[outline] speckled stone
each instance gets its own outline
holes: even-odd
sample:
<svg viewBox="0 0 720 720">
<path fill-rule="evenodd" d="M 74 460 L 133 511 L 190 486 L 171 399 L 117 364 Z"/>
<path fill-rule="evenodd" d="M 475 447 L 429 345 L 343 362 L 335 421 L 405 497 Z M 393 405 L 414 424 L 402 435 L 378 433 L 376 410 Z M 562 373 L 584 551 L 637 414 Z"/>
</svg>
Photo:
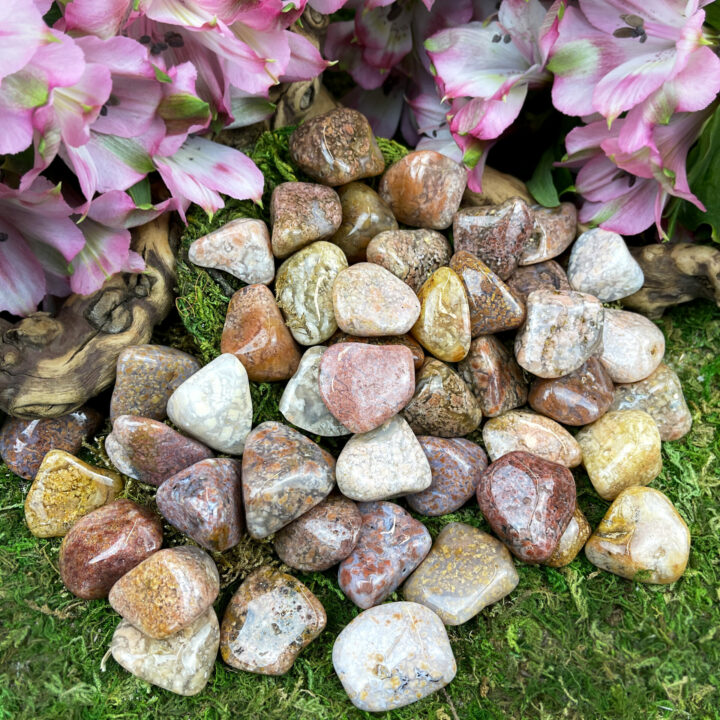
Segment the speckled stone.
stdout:
<svg viewBox="0 0 720 720">
<path fill-rule="evenodd" d="M 338 577 L 340 587 L 347 597 L 359 607 L 365 609 L 381 603 L 398 588 L 427 555 L 432 543 L 431 537 L 425 526 L 397 504 L 386 502 L 359 503 L 358 508 L 362 516 L 362 524 L 356 546 L 350 555 L 339 564 Z"/>
<path fill-rule="evenodd" d="M 290 575 L 280 572 L 269 566 L 263 566 L 251 573 L 243 582 L 230 600 L 222 621 L 220 649 L 223 660 L 232 667 L 249 672 L 275 676 L 282 675 L 290 670 L 300 652 L 321 633 L 326 624 L 326 613 L 321 603 L 305 585 Z"/>
<path fill-rule="evenodd" d="M 686 569 L 690 548 L 690 535 L 687 525 L 670 500 L 660 491 L 648 487 L 634 486 L 623 490 L 613 502 L 600 524 L 586 544 L 585 551 L 588 560 L 599 568 L 635 581 L 659 584 L 673 583 L 680 578 Z"/>
<path fill-rule="evenodd" d="M 182 435 L 163 423 L 138 416 L 124 415 L 117 418 L 113 426 L 113 431 L 105 438 L 105 449 L 110 459 L 119 471 L 142 482 L 158 486 L 170 476 L 202 460 L 214 457 L 213 452 L 202 443 Z"/>
<path fill-rule="evenodd" d="M 164 639 L 154 639 L 144 634 L 126 620 L 122 620 L 114 632 L 110 647 L 113 658 L 127 671 L 147 682 L 179 695 L 188 696 L 196 695 L 204 689 L 212 673 L 219 646 L 220 630 L 216 614 L 211 607 L 206 612 L 184 629 Z"/>
<path fill-rule="evenodd" d="M 420 229 L 416 230 L 398 230 L 382 232 L 375 236 L 367 246 L 367 260 L 382 266 L 409 285 L 417 293 L 428 278 L 439 268 L 449 263 L 452 252 L 449 242 L 442 234 L 433 230 Z"/>
<path fill-rule="evenodd" d="M 649 319 L 639 314 L 621 310 L 605 309 L 602 339 L 602 353 L 598 356 L 615 383 L 628 383 L 637 382 L 646 378 L 658 367 L 664 356 L 665 348 L 665 340 L 662 331 Z"/>
<path fill-rule="evenodd" d="M 614 384 L 604 367 L 596 357 L 591 357 L 582 366 L 565 376 L 551 379 L 535 379 L 531 385 L 528 400 L 531 407 L 538 412 L 566 425 L 581 426 L 594 422 L 607 412 L 613 400 Z"/>
<path fill-rule="evenodd" d="M 442 437 L 460 437 L 468 434 L 478 427 L 482 419 L 482 412 L 479 404 L 468 386 L 451 367 L 433 358 L 427 358 L 416 378 L 416 388 L 413 397 L 403 411 L 403 415 L 416 434 L 431 435 Z"/>
<path fill-rule="evenodd" d="M 272 230 L 271 242 L 273 254 L 279 258 L 285 258 L 312 242 L 332 237 L 340 226 L 342 219 L 342 210 L 338 194 L 331 188 L 318 184 L 299 182 L 285 182 L 276 186 L 272 193 L 270 211 Z"/>
<path fill-rule="evenodd" d="M 296 341 L 303 345 L 315 345 L 328 339 L 338 329 L 334 312 L 332 290 L 335 279 L 340 272 L 348 267 L 347 259 L 339 247 L 330 242 L 318 241 L 295 253 L 282 264 L 278 271 L 275 288 L 277 301 L 285 318 L 286 323 Z"/>
<path fill-rule="evenodd" d="M 178 388 L 168 402 L 168 415 L 175 425 L 213 449 L 230 454 L 241 454 L 252 423 L 252 405 L 247 372 L 236 356 L 226 353 L 216 358 Z"/>
<path fill-rule="evenodd" d="M 449 523 L 438 535 L 428 555 L 403 586 L 402 595 L 405 600 L 419 603 L 434 611 L 446 625 L 459 625 L 465 623 L 486 607 L 500 600 L 514 590 L 519 580 L 512 558 L 506 547 L 495 538 L 471 526 L 461 523 Z"/>
<path fill-rule="evenodd" d="M 84 439 L 96 431 L 102 420 L 101 414 L 88 407 L 83 407 L 76 411 L 56 418 L 46 418 L 30 420 L 10 417 L 6 418 L 0 429 L 0 456 L 10 471 L 27 480 L 33 480 L 47 452 L 53 449 L 63 450 L 72 454 L 76 453 L 80 448 Z"/>
<path fill-rule="evenodd" d="M 459 363 L 457 370 L 462 379 L 466 382 L 477 399 L 484 415 L 488 417 L 494 417 L 514 408 L 524 405 L 527 399 L 527 386 L 522 369 L 518 365 L 513 356 L 498 339 L 491 335 L 479 336 L 472 341 L 469 352 L 465 359 Z"/>
<path fill-rule="evenodd" d="M 189 260 L 197 266 L 225 271 L 247 284 L 263 283 L 268 285 L 275 277 L 275 266 L 268 229 L 262 220 L 247 218 L 237 218 L 193 242 L 188 249 Z"/>
<path fill-rule="evenodd" d="M 529 563 L 542 563 L 550 559 L 574 513 L 576 506 L 576 490 L 573 476 L 567 468 L 526 452 L 510 452 L 492 463 L 484 473 L 478 486 L 477 498 L 482 512 L 494 532 L 518 558 Z"/>
<path fill-rule="evenodd" d="M 493 462 L 508 453 L 516 451 L 531 453 L 551 462 L 571 468 L 579 465 L 582 457 L 580 447 L 572 435 L 560 425 L 551 419 L 526 410 L 512 410 L 487 421 L 483 429 L 483 440 L 490 458 Z"/>
<path fill-rule="evenodd" d="M 335 317 L 338 325 L 342 331 L 359 336 L 374 336 L 397 335 L 407 333 L 414 325 L 420 314 L 420 301 L 411 288 L 383 267 L 370 263 L 358 263 L 340 272 L 335 279 L 332 292 Z"/>
<path fill-rule="evenodd" d="M 334 482 L 334 458 L 315 443 L 297 431 L 277 422 L 267 421 L 257 426 L 248 437 L 242 463 L 242 481 L 246 523 L 249 534 L 256 539 L 264 538 L 288 524 L 322 501 L 332 490 Z"/>
<path fill-rule="evenodd" d="M 692 424 L 692 417 L 686 403 L 678 375 L 669 367 L 662 362 L 646 379 L 633 383 L 616 386 L 610 410 L 644 410 L 656 421 L 662 441 L 677 440 L 689 432 Z"/>
<path fill-rule="evenodd" d="M 382 154 L 376 142 L 368 120 L 358 111 L 347 108 L 336 108 L 325 114 L 309 119 L 294 131 L 289 140 L 290 153 L 293 160 L 304 172 L 319 182 L 334 186 L 345 184 L 355 180 L 376 176 L 383 172 L 385 164 Z"/>
<path fill-rule="evenodd" d="M 655 479 L 662 469 L 661 440 L 657 425 L 650 415 L 641 410 L 610 411 L 594 423 L 581 430 L 576 437 L 582 451 L 582 460 L 591 482 L 600 496 L 607 500 L 612 500 L 624 489 L 632 485 L 647 485 Z"/>
<path fill-rule="evenodd" d="M 140 345 L 126 348 L 118 355 L 116 378 L 110 406 L 110 421 L 121 415 L 136 415 L 162 421 L 167 415 L 166 408 L 169 398 L 179 386 L 200 369 L 200 363 L 193 357 L 177 349 L 158 345 Z"/>
<path fill-rule="evenodd" d="M 25 499 L 25 519 L 31 533 L 37 537 L 55 537 L 65 535 L 79 518 L 115 499 L 123 488 L 123 481 L 117 473 L 91 466 L 63 450 L 51 450 L 45 456 Z"/>
<path fill-rule="evenodd" d="M 244 527 L 242 511 L 242 499 L 240 462 L 229 458 L 214 458 L 200 461 L 167 479 L 158 489 L 156 496 L 158 509 L 169 523 L 211 552 L 222 552 L 237 545 L 241 538 Z"/>
<path fill-rule="evenodd" d="M 362 517 L 354 502 L 338 493 L 333 493 L 309 511 L 279 531 L 275 537 L 274 548 L 281 560 L 288 566 L 305 572 L 326 570 L 346 558 L 356 546 L 362 522 Z"/>
<path fill-rule="evenodd" d="M 517 334 L 515 342 L 515 352 L 517 361 L 521 367 L 542 378 L 552 378 L 564 376 L 577 369 L 602 347 L 604 317 L 602 304 L 592 296 L 576 292 L 541 289 L 533 292 L 527 298 L 526 321 Z"/>
<path fill-rule="evenodd" d="M 353 433 L 365 433 L 381 425 L 388 419 L 402 410 L 413 395 L 415 386 L 415 374 L 412 354 L 408 347 L 388 345 L 384 346 L 356 343 L 339 343 L 332 346 L 323 353 L 320 362 L 318 381 L 320 396 L 332 415 Z"/>
<path fill-rule="evenodd" d="M 379 190 L 380 195 L 391 207 L 398 221 L 411 226 L 439 230 L 449 228 L 458 209 L 467 183 L 466 171 L 461 165 L 446 156 L 431 150 L 420 150 L 409 153 L 389 167 L 381 179 Z"/>
<path fill-rule="evenodd" d="M 541 263 L 518 267 L 507 281 L 508 285 L 521 300 L 526 300 L 528 295 L 535 290 L 543 288 L 559 290 L 568 290 L 572 289 L 562 268 L 557 262 L 550 260 Z"/>
<path fill-rule="evenodd" d="M 219 592 L 219 576 L 215 563 L 207 553 L 195 546 L 178 546 L 156 552 L 119 579 L 109 592 L 109 602 L 114 610 L 143 633 L 154 639 L 164 639 L 188 627 L 211 607 Z"/>
<path fill-rule="evenodd" d="M 417 370 L 422 366 L 425 358 L 425 354 L 421 345 L 413 338 L 409 335 L 386 336 L 376 337 L 361 337 L 350 335 L 341 331 L 337 331 L 329 340 L 328 345 L 332 345 L 341 342 L 345 343 L 356 342 L 377 345 L 402 345 L 410 349 L 413 357 L 414 368 Z"/>
<path fill-rule="evenodd" d="M 561 254 L 574 241 L 577 230 L 577 209 L 572 203 L 564 202 L 553 208 L 548 208 L 536 205 L 532 207 L 534 221 L 532 234 L 526 243 L 519 261 L 519 265 L 530 265 L 549 260 Z"/>
<path fill-rule="evenodd" d="M 487 456 L 480 446 L 464 438 L 443 438 L 428 436 L 418 436 L 418 440 L 430 465 L 432 481 L 430 486 L 422 492 L 406 495 L 406 502 L 414 511 L 429 516 L 439 516 L 449 514 L 460 508 L 474 495 L 481 475 L 488 465 Z"/>
<path fill-rule="evenodd" d="M 563 567 L 569 564 L 573 561 L 585 544 L 592 531 L 590 526 L 585 516 L 577 506 L 574 514 L 561 537 L 559 542 L 551 557 L 544 564 L 553 567 Z"/>
<path fill-rule="evenodd" d="M 517 268 L 524 249 L 532 234 L 534 222 L 532 210 L 525 201 L 519 198 L 512 198 L 499 205 L 482 206 L 461 209 L 456 215 L 453 222 L 453 235 L 455 252 L 466 251 L 479 258 L 503 280 L 509 278 Z"/>
<path fill-rule="evenodd" d="M 411 704 L 445 687 L 455 676 L 456 664 L 444 625 L 437 615 L 423 605 L 407 602 L 394 602 L 369 609 L 356 617 L 342 630 L 334 644 L 332 657 L 335 671 L 352 703 L 361 710 L 376 712 L 388 711 Z"/>
<path fill-rule="evenodd" d="M 338 458 L 336 473 L 338 487 L 342 494 L 354 500 L 363 501 L 381 500 L 424 490 L 431 485 L 431 471 L 423 450 L 406 421 L 396 414 L 380 426 L 366 433 L 354 435 L 346 444 Z"/>
<path fill-rule="evenodd" d="M 119 499 L 93 511 L 79 519 L 63 538 L 59 553 L 59 570 L 63 583 L 74 595 L 87 600 L 106 597 L 114 583 L 135 566 L 160 549 L 163 539 L 161 523 L 158 517 L 147 509 L 127 499 Z"/>
</svg>

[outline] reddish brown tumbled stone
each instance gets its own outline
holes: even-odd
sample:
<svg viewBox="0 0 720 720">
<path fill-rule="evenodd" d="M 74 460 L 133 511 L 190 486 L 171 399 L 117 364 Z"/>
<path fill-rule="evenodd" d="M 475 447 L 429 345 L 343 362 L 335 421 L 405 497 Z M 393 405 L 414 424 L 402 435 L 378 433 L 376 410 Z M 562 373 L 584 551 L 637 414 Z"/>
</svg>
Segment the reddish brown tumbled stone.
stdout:
<svg viewBox="0 0 720 720">
<path fill-rule="evenodd" d="M 520 265 L 529 265 L 549 260 L 561 254 L 573 241 L 577 232 L 577 210 L 572 203 L 564 202 L 553 208 L 538 206 L 532 208 L 534 220 L 533 231 L 525 246 L 520 259 Z"/>
<path fill-rule="evenodd" d="M 508 286 L 524 301 L 531 292 L 541 288 L 546 288 L 558 290 L 572 290 L 565 273 L 561 266 L 553 260 L 543 262 L 527 266 L 522 266 L 516 269 L 512 275 L 507 281 Z"/>
<path fill-rule="evenodd" d="M 425 358 L 425 354 L 421 345 L 410 335 L 385 336 L 375 337 L 363 337 L 350 335 L 342 331 L 338 331 L 329 339 L 327 344 L 330 346 L 339 343 L 361 343 L 375 345 L 402 345 L 408 348 L 412 353 L 415 370 L 418 370 L 422 365 Z"/>
</svg>

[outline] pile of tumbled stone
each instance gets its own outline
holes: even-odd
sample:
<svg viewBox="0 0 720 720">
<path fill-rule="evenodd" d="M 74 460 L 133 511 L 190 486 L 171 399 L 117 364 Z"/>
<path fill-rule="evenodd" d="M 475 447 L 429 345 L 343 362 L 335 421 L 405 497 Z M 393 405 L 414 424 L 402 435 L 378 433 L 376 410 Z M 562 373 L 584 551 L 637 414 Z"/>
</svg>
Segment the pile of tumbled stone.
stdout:
<svg viewBox="0 0 720 720">
<path fill-rule="evenodd" d="M 357 180 L 382 174 L 385 166 L 366 119 L 345 108 L 309 121 L 289 141 L 293 160 L 319 183 L 284 182 L 271 195 L 271 236 L 262 220 L 238 219 L 193 243 L 188 254 L 195 264 L 228 272 L 248 284 L 230 299 L 219 357 L 203 367 L 180 350 L 150 345 L 128 348 L 119 357 L 106 452 L 120 473 L 157 487 L 156 504 L 164 519 L 198 544 L 164 549 L 161 521 L 147 509 L 117 496 L 124 486 L 120 474 L 89 466 L 72 455 L 101 418 L 85 409 L 56 420 L 9 420 L 0 437 L 1 454 L 12 470 L 33 481 L 25 505 L 28 527 L 39 537 L 63 536 L 59 567 L 64 584 L 81 599 L 107 597 L 121 618 L 109 650 L 129 672 L 178 694 L 196 694 L 206 685 L 218 652 L 235 669 L 272 675 L 283 674 L 327 623 L 323 605 L 301 581 L 266 565 L 250 574 L 235 591 L 220 625 L 212 607 L 220 589 L 213 557 L 237 545 L 245 532 L 257 540 L 274 535 L 274 549 L 287 567 L 320 572 L 337 565 L 339 587 L 362 611 L 337 637 L 333 651 L 334 668 L 354 705 L 369 711 L 389 710 L 415 701 L 449 684 L 457 669 L 444 625 L 461 625 L 514 590 L 519 581 L 513 559 L 559 567 L 571 562 L 583 546 L 590 562 L 617 575 L 653 583 L 673 583 L 686 569 L 690 540 L 687 527 L 666 495 L 647 486 L 661 472 L 661 441 L 684 436 L 692 422 L 676 374 L 663 363 L 664 339 L 657 327 L 643 316 L 602 306 L 640 290 L 644 275 L 618 234 L 597 229 L 576 236 L 576 209 L 567 203 L 555 209 L 533 208 L 517 197 L 498 205 L 462 207 L 466 171 L 435 151 L 412 152 L 384 172 L 377 192 Z M 453 514 L 474 496 L 495 537 L 463 523 L 448 523 L 434 542 L 424 525 L 393 499 L 400 497 L 418 516 Z M 264 422 L 254 428 L 249 381 L 287 381 L 279 408 L 288 423 Z M 576 501 L 576 484 L 569 469 L 583 464 L 599 496 L 613 503 L 594 534 Z M 317 438 L 350 436 L 336 459 L 300 430 Z M 571 247 L 567 273 L 553 259 Z M 485 449 L 464 437 L 481 427 Z M 399 588 L 405 602 L 382 603 Z M 454 249 L 442 233 L 452 225 Z M 564 426 L 583 427 L 574 437 Z"/>
</svg>

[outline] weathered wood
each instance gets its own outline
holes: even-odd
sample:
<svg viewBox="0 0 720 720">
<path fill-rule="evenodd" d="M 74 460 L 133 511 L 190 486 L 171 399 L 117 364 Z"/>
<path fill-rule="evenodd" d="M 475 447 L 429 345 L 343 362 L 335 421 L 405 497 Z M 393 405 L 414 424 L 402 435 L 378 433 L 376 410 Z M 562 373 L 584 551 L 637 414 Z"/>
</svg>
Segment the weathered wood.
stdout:
<svg viewBox="0 0 720 720">
<path fill-rule="evenodd" d="M 520 197 L 530 204 L 534 203 L 525 183 L 515 177 L 486 166 L 483 172 L 481 193 L 474 192 L 469 189 L 465 191 L 462 203 L 463 207 L 501 204 L 512 197 Z"/>
</svg>

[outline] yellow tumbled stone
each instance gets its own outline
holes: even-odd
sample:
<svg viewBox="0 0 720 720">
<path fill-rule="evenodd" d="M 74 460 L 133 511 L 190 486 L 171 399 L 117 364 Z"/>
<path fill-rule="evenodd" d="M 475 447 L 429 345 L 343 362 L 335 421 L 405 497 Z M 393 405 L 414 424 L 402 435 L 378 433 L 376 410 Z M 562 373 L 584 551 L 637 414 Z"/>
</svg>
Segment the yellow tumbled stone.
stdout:
<svg viewBox="0 0 720 720">
<path fill-rule="evenodd" d="M 559 541 L 557 546 L 550 558 L 545 564 L 552 567 L 563 567 L 572 562 L 583 547 L 591 533 L 591 528 L 585 516 L 577 506 L 575 512 Z"/>
</svg>

